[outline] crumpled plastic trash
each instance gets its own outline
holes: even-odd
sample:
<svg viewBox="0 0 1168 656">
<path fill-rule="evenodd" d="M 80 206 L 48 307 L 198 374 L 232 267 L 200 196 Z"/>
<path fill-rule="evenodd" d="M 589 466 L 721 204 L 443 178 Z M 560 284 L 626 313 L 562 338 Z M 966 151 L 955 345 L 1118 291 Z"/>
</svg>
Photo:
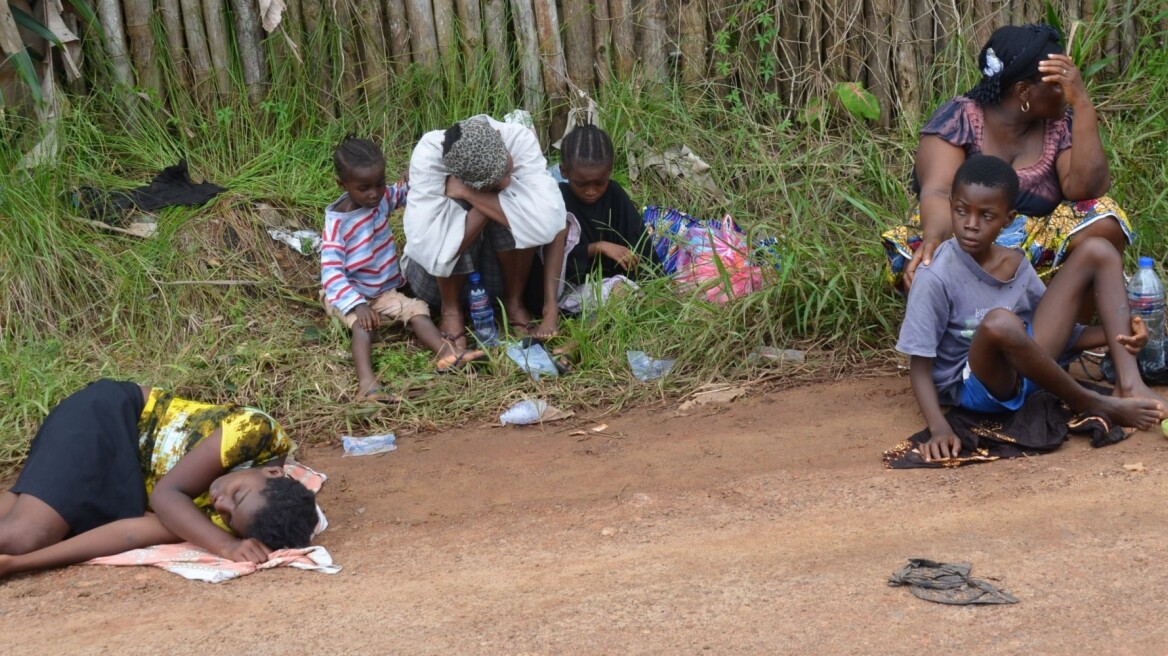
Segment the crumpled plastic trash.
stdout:
<svg viewBox="0 0 1168 656">
<path fill-rule="evenodd" d="M 358 456 L 371 455 L 393 451 L 397 448 L 395 443 L 396 437 L 392 432 L 387 434 L 362 437 L 356 437 L 343 434 L 342 439 L 344 450 L 344 456 Z"/>
<path fill-rule="evenodd" d="M 805 363 L 805 352 L 793 349 L 781 349 L 769 346 L 763 346 L 747 355 L 749 361 L 767 360 L 785 363 Z"/>
<path fill-rule="evenodd" d="M 292 230 L 280 228 L 269 228 L 267 231 L 272 239 L 286 244 L 299 253 L 306 255 L 321 252 L 322 239 L 320 233 L 314 230 Z"/>
<path fill-rule="evenodd" d="M 556 377 L 560 372 L 551 357 L 539 342 L 527 338 L 519 342 L 507 342 L 506 353 L 519 367 L 537 381 L 543 376 Z"/>
<path fill-rule="evenodd" d="M 652 358 L 642 351 L 633 351 L 629 350 L 626 355 L 634 376 L 639 380 L 645 382 L 658 379 L 669 373 L 675 363 L 675 359 L 656 359 Z"/>
<path fill-rule="evenodd" d="M 501 424 L 505 426 L 509 424 L 516 425 L 526 425 L 536 423 L 559 421 L 574 416 L 574 412 L 570 410 L 566 411 L 551 405 L 542 400 L 523 399 L 513 405 L 499 417 Z"/>
<path fill-rule="evenodd" d="M 651 170 L 666 184 L 675 183 L 680 180 L 689 180 L 719 201 L 728 201 L 722 191 L 712 178 L 711 171 L 712 167 L 685 144 L 675 144 L 663 150 L 653 150 L 645 146 L 631 131 L 625 133 L 629 182 L 636 182 L 644 170 Z"/>
<path fill-rule="evenodd" d="M 526 425 L 538 422 L 548 406 L 547 402 L 542 400 L 536 400 L 524 399 L 514 404 L 506 411 L 500 415 L 500 424 L 505 425 L 509 424 L 516 425 Z"/>
</svg>

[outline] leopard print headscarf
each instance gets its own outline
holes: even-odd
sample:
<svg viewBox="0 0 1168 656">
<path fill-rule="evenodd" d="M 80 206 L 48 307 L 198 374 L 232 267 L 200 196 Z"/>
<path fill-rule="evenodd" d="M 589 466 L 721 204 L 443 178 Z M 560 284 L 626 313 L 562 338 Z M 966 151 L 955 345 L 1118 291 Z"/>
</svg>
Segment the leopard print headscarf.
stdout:
<svg viewBox="0 0 1168 656">
<path fill-rule="evenodd" d="M 474 189 L 481 190 L 495 186 L 503 177 L 508 161 L 509 154 L 498 131 L 483 119 L 467 119 L 456 124 L 446 131 L 443 146 L 443 162 L 450 174 Z"/>
</svg>

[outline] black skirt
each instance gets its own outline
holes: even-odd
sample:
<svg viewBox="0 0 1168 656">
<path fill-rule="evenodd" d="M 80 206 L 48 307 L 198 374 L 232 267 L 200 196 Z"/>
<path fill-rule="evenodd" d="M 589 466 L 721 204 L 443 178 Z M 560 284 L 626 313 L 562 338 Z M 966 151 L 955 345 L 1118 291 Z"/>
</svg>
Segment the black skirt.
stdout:
<svg viewBox="0 0 1168 656">
<path fill-rule="evenodd" d="M 147 508 L 145 485 L 138 450 L 138 419 L 145 405 L 141 389 L 136 383 L 100 379 L 68 397 L 51 410 L 32 441 L 28 458 L 11 492 L 30 495 L 48 504 L 68 523 L 71 536 L 119 519 L 144 516 Z"/>
</svg>

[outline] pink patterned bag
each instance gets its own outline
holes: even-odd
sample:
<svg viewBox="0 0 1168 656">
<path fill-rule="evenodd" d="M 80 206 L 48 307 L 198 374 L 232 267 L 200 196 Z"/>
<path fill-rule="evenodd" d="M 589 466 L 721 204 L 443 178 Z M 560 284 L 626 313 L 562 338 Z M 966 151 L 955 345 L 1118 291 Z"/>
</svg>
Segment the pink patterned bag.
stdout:
<svg viewBox="0 0 1168 656">
<path fill-rule="evenodd" d="M 750 262 L 748 245 L 745 236 L 737 229 L 731 216 L 727 214 L 719 221 L 696 222 L 688 227 L 685 234 L 685 245 L 678 249 L 677 269 L 674 278 L 682 289 L 703 291 L 708 301 L 721 304 L 761 289 L 763 284 L 762 270 Z"/>
</svg>

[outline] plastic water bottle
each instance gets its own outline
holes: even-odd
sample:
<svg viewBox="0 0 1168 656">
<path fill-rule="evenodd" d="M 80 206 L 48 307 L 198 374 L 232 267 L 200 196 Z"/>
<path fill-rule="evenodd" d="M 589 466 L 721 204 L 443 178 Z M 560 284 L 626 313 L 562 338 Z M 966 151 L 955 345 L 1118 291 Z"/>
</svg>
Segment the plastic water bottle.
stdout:
<svg viewBox="0 0 1168 656">
<path fill-rule="evenodd" d="M 495 321 L 492 299 L 482 284 L 479 272 L 472 272 L 469 277 L 470 284 L 469 297 L 469 306 L 473 332 L 477 340 L 484 346 L 494 346 L 498 344 L 498 331 Z"/>
<path fill-rule="evenodd" d="M 1162 371 L 1165 366 L 1165 289 L 1154 267 L 1154 260 L 1149 257 L 1140 257 L 1138 270 L 1128 283 L 1127 292 L 1132 315 L 1142 317 L 1148 332 L 1148 341 L 1138 356 L 1142 371 Z"/>
</svg>

